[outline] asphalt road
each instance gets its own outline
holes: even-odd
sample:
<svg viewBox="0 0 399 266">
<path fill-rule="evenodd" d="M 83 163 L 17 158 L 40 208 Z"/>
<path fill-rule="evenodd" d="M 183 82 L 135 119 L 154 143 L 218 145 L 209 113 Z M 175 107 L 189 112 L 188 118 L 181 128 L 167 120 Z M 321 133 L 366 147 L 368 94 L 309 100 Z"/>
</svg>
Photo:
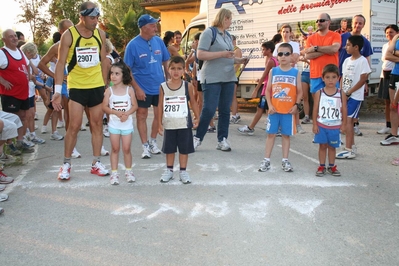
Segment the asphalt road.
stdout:
<svg viewBox="0 0 399 266">
<path fill-rule="evenodd" d="M 165 167 L 165 155 L 156 155 L 146 160 L 140 159 L 141 149 L 138 133 L 134 134 L 132 148 L 136 183 L 128 184 L 122 177 L 120 186 L 111 186 L 107 177 L 93 176 L 89 171 L 92 158 L 89 131 L 80 132 L 77 147 L 83 158 L 73 160 L 72 179 L 66 183 L 55 179 L 63 157 L 63 141 L 52 141 L 49 134 L 40 134 L 48 142 L 36 147 L 36 153 L 24 156 L 25 165 L 6 168 L 5 172 L 16 179 L 5 191 L 10 197 L 8 201 L 0 203 L 6 212 L 0 216 L 0 265 L 307 265 L 398 265 L 399 223 L 398 167 L 389 164 L 393 157 L 399 156 L 398 147 L 381 147 L 378 142 L 384 137 L 375 134 L 383 125 L 383 114 L 361 114 L 361 129 L 364 135 L 356 138 L 358 153 L 357 159 L 336 161 L 342 177 L 316 177 L 318 146 L 312 143 L 311 125 L 304 125 L 307 134 L 294 136 L 291 141 L 290 159 L 295 171 L 288 174 L 281 169 L 281 139 L 277 139 L 272 156 L 272 169 L 264 174 L 256 171 L 263 157 L 265 144 L 264 117 L 259 123 L 253 136 L 245 136 L 238 133 L 237 128 L 251 121 L 253 114 L 244 113 L 240 124 L 230 126 L 231 152 L 216 151 L 216 134 L 208 134 L 196 153 L 189 157 L 188 170 L 194 183 L 187 185 L 181 184 L 176 171 L 174 180 L 167 184 L 160 183 L 159 179 Z M 39 120 L 37 124 L 41 126 L 44 110 L 39 103 Z M 109 157 L 103 157 L 102 162 L 109 167 Z M 109 150 L 109 139 L 104 139 L 104 145 Z M 123 161 L 120 157 L 120 168 L 123 169 Z M 163 138 L 158 137 L 159 147 Z"/>
</svg>

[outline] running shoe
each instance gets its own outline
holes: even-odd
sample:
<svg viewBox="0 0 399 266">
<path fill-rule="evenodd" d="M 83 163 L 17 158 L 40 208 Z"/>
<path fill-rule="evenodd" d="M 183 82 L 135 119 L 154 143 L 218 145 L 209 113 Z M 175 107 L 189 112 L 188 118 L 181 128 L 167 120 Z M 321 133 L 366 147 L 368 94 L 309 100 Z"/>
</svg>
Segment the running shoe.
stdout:
<svg viewBox="0 0 399 266">
<path fill-rule="evenodd" d="M 293 168 L 290 162 L 287 160 L 288 161 L 283 161 L 282 164 L 282 169 L 286 172 L 292 172 L 293 170 Z"/>
<path fill-rule="evenodd" d="M 180 180 L 183 184 L 187 184 L 191 183 L 190 177 L 187 171 L 180 171 L 179 174 Z"/>
<path fill-rule="evenodd" d="M 125 172 L 125 176 L 128 183 L 136 182 L 135 181 L 135 177 L 132 170 L 126 170 Z"/>
<path fill-rule="evenodd" d="M 44 134 L 48 133 L 47 132 L 47 126 L 43 125 L 41 129 L 41 133 Z"/>
<path fill-rule="evenodd" d="M 319 166 L 316 173 L 317 174 L 315 175 L 320 177 L 325 175 L 326 171 L 326 170 L 325 166 Z"/>
<path fill-rule="evenodd" d="M 303 129 L 301 126 L 302 125 L 297 125 L 297 133 L 300 134 L 304 134 L 307 132 L 304 130 Z"/>
<path fill-rule="evenodd" d="M 46 141 L 43 139 L 37 136 L 31 136 L 31 141 L 36 144 L 44 144 Z"/>
<path fill-rule="evenodd" d="M 383 146 L 395 145 L 399 144 L 399 136 L 395 136 L 391 134 L 390 134 L 384 139 L 386 140 L 380 141 L 380 144 Z"/>
<path fill-rule="evenodd" d="M 150 152 L 153 154 L 160 154 L 161 152 L 161 151 L 158 147 L 155 139 L 150 141 L 149 142 Z"/>
<path fill-rule="evenodd" d="M 110 177 L 110 181 L 111 185 L 119 185 L 119 177 L 117 172 L 112 172 Z"/>
<path fill-rule="evenodd" d="M 72 154 L 71 153 L 71 158 L 75 159 L 80 158 L 81 158 L 81 154 L 78 152 L 76 148 L 74 148 Z"/>
<path fill-rule="evenodd" d="M 161 182 L 165 183 L 171 181 L 169 180 L 173 179 L 173 171 L 172 171 L 168 169 L 167 168 L 161 176 L 160 181 Z"/>
<path fill-rule="evenodd" d="M 223 138 L 223 140 L 218 142 L 218 144 L 216 148 L 217 150 L 226 151 L 231 151 L 230 143 L 228 142 L 226 138 Z"/>
<path fill-rule="evenodd" d="M 254 135 L 254 129 L 250 129 L 246 124 L 245 126 L 237 128 L 238 131 L 242 134 L 246 134 L 251 136 Z"/>
<path fill-rule="evenodd" d="M 354 128 L 354 134 L 357 136 L 363 136 L 363 135 L 359 128 L 359 125 L 355 125 Z"/>
<path fill-rule="evenodd" d="M 151 158 L 151 154 L 149 145 L 147 144 L 148 145 L 143 145 L 143 152 L 141 156 L 142 159 L 147 159 Z"/>
<path fill-rule="evenodd" d="M 6 187 L 6 185 L 2 184 L 0 184 L 0 191 L 4 191 Z"/>
<path fill-rule="evenodd" d="M 71 165 L 68 163 L 64 163 L 61 167 L 58 174 L 58 180 L 68 180 L 70 179 L 70 175 Z"/>
<path fill-rule="evenodd" d="M 311 124 L 312 123 L 309 117 L 305 116 L 303 120 L 302 119 L 301 124 Z"/>
<path fill-rule="evenodd" d="M 105 150 L 104 146 L 102 146 L 101 151 L 101 156 L 108 156 L 109 155 L 109 151 Z"/>
<path fill-rule="evenodd" d="M 35 121 L 39 120 L 38 117 L 38 115 L 35 111 L 34 119 Z"/>
<path fill-rule="evenodd" d="M 50 137 L 51 141 L 52 140 L 60 141 L 64 139 L 64 136 L 61 135 L 57 132 L 59 131 L 54 131 L 54 132 Z"/>
<path fill-rule="evenodd" d="M 0 172 L 0 184 L 9 184 L 13 182 L 15 180 L 13 179 L 15 178 L 9 177 L 1 171 Z"/>
<path fill-rule="evenodd" d="M 19 151 L 13 143 L 6 145 L 8 146 L 10 155 L 17 156 L 22 154 L 20 150 Z"/>
<path fill-rule="evenodd" d="M 389 134 L 391 132 L 391 128 L 387 127 L 385 127 L 377 131 L 377 134 Z"/>
<path fill-rule="evenodd" d="M 215 133 L 216 132 L 216 128 L 214 125 L 213 127 L 209 126 L 208 125 L 207 133 Z"/>
<path fill-rule="evenodd" d="M 334 167 L 328 167 L 327 170 L 328 173 L 334 176 L 341 176 L 341 174 L 339 170 L 338 170 L 336 165 L 332 166 Z"/>
<path fill-rule="evenodd" d="M 264 160 L 266 159 L 262 160 L 261 164 L 258 170 L 260 172 L 265 172 L 271 168 L 270 161 L 268 160 Z"/>
<path fill-rule="evenodd" d="M 345 148 L 345 149 L 340 152 L 336 154 L 336 158 L 339 159 L 352 159 L 356 157 L 355 151 L 354 153 L 352 150 L 349 150 Z"/>
<path fill-rule="evenodd" d="M 100 161 L 97 161 L 93 166 L 92 164 L 91 170 L 91 174 L 95 174 L 99 176 L 105 176 L 109 175 L 109 172 L 105 167 Z"/>
<path fill-rule="evenodd" d="M 17 142 L 16 147 L 18 149 L 22 151 L 22 153 L 33 153 L 35 151 L 33 147 L 31 147 L 29 143 L 28 144 L 26 140 L 22 140 L 21 142 Z"/>
<path fill-rule="evenodd" d="M 103 127 L 103 133 L 104 137 L 105 137 L 109 138 L 110 136 L 109 129 L 108 131 L 108 127 L 109 126 L 105 125 Z"/>
<path fill-rule="evenodd" d="M 230 123 L 233 124 L 237 124 L 240 120 L 241 119 L 240 115 L 234 115 L 236 116 L 232 116 L 230 120 Z"/>
<path fill-rule="evenodd" d="M 201 143 L 200 139 L 194 136 L 193 139 L 194 149 L 196 150 L 198 146 L 202 145 L 201 144 Z"/>
<path fill-rule="evenodd" d="M 8 195 L 6 194 L 0 194 L 0 202 L 2 202 L 8 200 Z"/>
<path fill-rule="evenodd" d="M 64 122 L 62 121 L 58 121 L 57 124 L 57 126 L 55 127 L 59 128 L 63 128 L 64 126 Z"/>
</svg>

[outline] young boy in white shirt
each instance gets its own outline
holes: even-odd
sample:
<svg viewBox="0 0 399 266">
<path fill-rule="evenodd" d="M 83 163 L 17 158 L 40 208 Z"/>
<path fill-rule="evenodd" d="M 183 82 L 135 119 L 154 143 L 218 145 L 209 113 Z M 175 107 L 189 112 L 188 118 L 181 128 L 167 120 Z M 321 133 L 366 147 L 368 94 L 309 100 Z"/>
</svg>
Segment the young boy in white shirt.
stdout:
<svg viewBox="0 0 399 266">
<path fill-rule="evenodd" d="M 342 66 L 341 88 L 348 98 L 347 103 L 346 139 L 345 147 L 344 150 L 336 154 L 336 158 L 343 159 L 350 159 L 356 157 L 356 148 L 354 140 L 354 131 L 353 124 L 355 119 L 359 117 L 359 112 L 361 104 L 364 99 L 364 94 L 365 84 L 371 71 L 369 64 L 366 58 L 359 53 L 363 47 L 364 43 L 363 37 L 360 35 L 354 35 L 349 37 L 346 44 L 346 52 L 352 56 L 345 59 L 345 60 Z"/>
</svg>

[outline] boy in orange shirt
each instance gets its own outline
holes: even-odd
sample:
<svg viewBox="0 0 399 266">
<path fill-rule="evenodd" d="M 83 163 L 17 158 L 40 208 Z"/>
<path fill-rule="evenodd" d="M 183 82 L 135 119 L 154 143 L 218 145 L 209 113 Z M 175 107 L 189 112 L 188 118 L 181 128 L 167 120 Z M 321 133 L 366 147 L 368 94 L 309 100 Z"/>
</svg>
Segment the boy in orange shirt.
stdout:
<svg viewBox="0 0 399 266">
<path fill-rule="evenodd" d="M 264 172 L 270 169 L 270 156 L 274 145 L 276 134 L 281 127 L 282 141 L 282 150 L 283 154 L 282 165 L 282 169 L 287 172 L 293 171 L 293 168 L 288 160 L 288 157 L 290 145 L 290 136 L 295 134 L 296 130 L 294 113 L 298 112 L 298 107 L 302 97 L 301 79 L 298 69 L 291 67 L 290 63 L 293 50 L 292 46 L 287 43 L 282 43 L 278 48 L 277 54 L 280 66 L 272 68 L 270 72 L 265 95 L 269 108 L 269 120 L 266 129 L 268 135 L 266 140 L 265 157 L 257 171 Z"/>
</svg>

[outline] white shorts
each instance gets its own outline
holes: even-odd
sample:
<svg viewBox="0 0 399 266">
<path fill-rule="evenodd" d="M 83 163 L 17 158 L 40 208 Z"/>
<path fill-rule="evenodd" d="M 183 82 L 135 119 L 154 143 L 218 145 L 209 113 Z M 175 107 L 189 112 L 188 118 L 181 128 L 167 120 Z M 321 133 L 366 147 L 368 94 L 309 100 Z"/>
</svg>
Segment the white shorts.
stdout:
<svg viewBox="0 0 399 266">
<path fill-rule="evenodd" d="M 5 111 L 0 111 L 0 118 L 3 122 L 4 123 L 4 127 L 2 132 L 0 135 L 0 140 L 6 140 L 14 138 L 18 136 L 18 131 L 17 133 L 18 128 L 22 127 L 22 123 L 20 119 L 17 115 L 11 113 L 3 112 Z"/>
</svg>

